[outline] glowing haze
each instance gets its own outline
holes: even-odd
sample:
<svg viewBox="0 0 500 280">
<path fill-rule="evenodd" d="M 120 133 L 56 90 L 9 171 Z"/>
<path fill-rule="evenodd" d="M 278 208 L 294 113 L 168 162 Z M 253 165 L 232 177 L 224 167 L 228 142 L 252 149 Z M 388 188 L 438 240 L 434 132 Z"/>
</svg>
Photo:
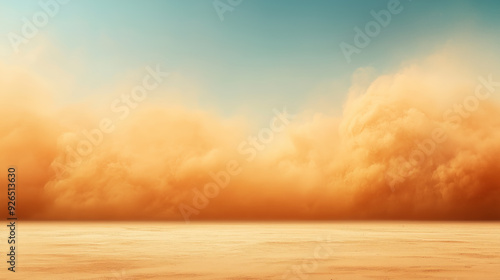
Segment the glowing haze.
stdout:
<svg viewBox="0 0 500 280">
<path fill-rule="evenodd" d="M 259 48 L 259 40 L 240 58 L 240 45 L 221 54 L 213 50 L 198 50 L 194 60 L 180 49 L 168 55 L 186 58 L 185 65 L 176 60 L 172 65 L 155 59 L 165 42 L 156 42 L 159 49 L 149 50 L 143 46 L 140 54 L 131 51 L 122 53 L 111 35 L 103 31 L 101 40 L 118 51 L 104 58 L 94 53 L 96 41 L 89 42 L 88 52 L 41 33 L 22 49 L 20 55 L 10 55 L 0 66 L 0 165 L 5 170 L 10 166 L 17 167 L 19 218 L 29 220 L 297 220 L 364 219 L 500 220 L 500 83 L 498 44 L 489 29 L 476 33 L 477 27 L 470 27 L 432 44 L 408 47 L 403 39 L 396 38 L 402 27 L 393 23 L 348 65 L 338 48 L 321 50 L 309 45 L 280 52 L 268 51 L 291 42 L 266 37 L 267 42 L 277 40 L 276 46 Z M 250 26 L 248 22 L 242 23 L 257 6 L 249 2 L 239 6 L 222 24 L 210 5 L 206 13 L 211 25 L 235 36 L 228 21 L 233 20 L 235 26 Z M 57 34 L 58 20 L 66 22 L 74 11 L 68 3 L 60 18 L 54 17 L 47 28 Z M 413 9 L 405 2 L 399 18 L 413 18 L 426 3 L 415 3 Z M 186 32 L 171 32 L 165 38 L 185 36 L 183 43 L 190 49 L 198 46 Z M 313 28 L 317 33 L 299 35 L 306 41 L 331 36 Z M 354 22 L 348 17 L 342 17 L 349 24 L 362 26 L 370 18 Z M 336 40 L 352 40 L 352 27 Z M 436 38 L 412 32 L 427 43 Z M 263 21 L 271 20 L 276 14 L 262 12 Z M 304 13 L 322 9 L 311 4 Z M 114 66 L 126 69 L 114 76 Z M 376 8 L 383 9 L 388 1 L 380 1 Z M 209 33 L 220 39 L 228 34 Z M 238 88 L 242 90 L 233 96 L 229 92 Z M 2 194 L 0 204 L 6 205 L 6 197 Z M 222 38 L 217 46 L 228 46 Z M 351 7 L 349 14 L 354 16 L 357 10 Z M 2 52 L 10 51 L 8 47 L 0 46 Z M 106 66 L 98 64 L 101 59 L 106 60 Z M 336 52 L 334 59 L 327 55 Z"/>
<path fill-rule="evenodd" d="M 358 70 L 353 76 L 353 83 L 341 117 L 311 112 L 313 107 L 288 119 L 274 118 L 272 111 L 267 114 L 275 127 L 274 137 L 259 142 L 259 133 L 267 126 L 253 130 L 250 121 L 240 118 L 224 118 L 210 112 L 163 104 L 142 103 L 122 120 L 116 116 L 111 133 L 102 133 L 102 140 L 77 160 L 71 157 L 80 149 L 77 143 L 99 137 L 84 135 L 97 129 L 106 112 L 92 110 L 92 104 L 56 108 L 42 83 L 26 72 L 2 68 L 1 92 L 2 140 L 0 144 L 2 166 L 16 165 L 19 172 L 19 215 L 25 219 L 156 219 L 181 220 L 183 213 L 191 219 L 494 219 L 500 218 L 500 166 L 497 159 L 500 154 L 500 108 L 496 101 L 500 86 L 492 72 L 479 77 L 450 52 L 441 52 L 418 63 L 410 63 L 394 73 L 378 77 L 371 82 L 366 82 L 371 70 L 367 68 Z M 221 181 L 231 180 L 227 185 L 219 183 L 220 190 L 204 189 L 217 175 Z M 227 163 L 235 164 L 231 168 L 237 175 L 229 174 Z M 256 136 L 257 143 L 251 144 L 249 137 Z"/>
</svg>

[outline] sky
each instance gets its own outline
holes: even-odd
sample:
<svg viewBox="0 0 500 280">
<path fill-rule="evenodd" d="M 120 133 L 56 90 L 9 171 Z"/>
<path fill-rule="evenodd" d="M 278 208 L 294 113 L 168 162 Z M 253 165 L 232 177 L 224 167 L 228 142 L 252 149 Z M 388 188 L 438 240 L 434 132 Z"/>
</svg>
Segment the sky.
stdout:
<svg viewBox="0 0 500 280">
<path fill-rule="evenodd" d="M 351 63 L 347 63 L 339 46 L 341 42 L 352 43 L 356 26 L 362 27 L 373 18 L 369 11 L 387 9 L 388 1 L 244 1 L 232 11 L 225 12 L 221 21 L 212 1 L 123 1 L 111 0 L 104 3 L 97 1 L 68 1 L 33 40 L 19 47 L 20 52 L 15 58 L 21 58 L 31 51 L 42 52 L 45 62 L 30 64 L 42 73 L 47 64 L 56 71 L 71 74 L 73 82 L 71 93 L 65 92 L 62 100 L 69 103 L 80 101 L 101 88 L 121 81 L 130 73 L 149 65 L 158 64 L 181 77 L 198 89 L 198 104 L 232 115 L 242 110 L 262 112 L 285 103 L 292 109 L 302 109 L 302 104 L 314 101 L 312 96 L 320 95 L 333 107 L 341 108 L 350 84 L 350 75 L 359 67 L 373 67 L 382 73 L 395 69 L 403 61 L 424 56 L 442 47 L 450 40 L 459 40 L 466 36 L 473 36 L 473 29 L 492 34 L 499 21 L 494 9 L 499 7 L 496 1 L 401 1 L 402 12 L 392 17 L 391 21 L 362 53 L 353 55 Z M 23 24 L 22 17 L 30 18 L 41 9 L 37 1 L 4 1 L 0 5 L 2 12 L 1 33 L 20 32 Z M 4 37 L 4 50 L 7 57 L 12 56 L 8 38 Z M 335 95 L 324 97 L 324 89 L 331 89 Z"/>
<path fill-rule="evenodd" d="M 18 165 L 20 180 L 30 187 L 20 191 L 26 206 L 19 211 L 26 219 L 164 219 L 168 220 L 211 219 L 499 219 L 496 167 L 491 156 L 497 154 L 498 97 L 492 94 L 478 108 L 457 115 L 455 103 L 474 102 L 466 98 L 480 85 L 491 94 L 499 64 L 498 1 L 325 1 L 281 0 L 205 1 L 201 0 L 131 1 L 24 1 L 0 0 L 0 55 L 0 88 L 2 115 L 12 121 L 1 124 L 1 166 Z M 447 131 L 447 144 L 426 154 L 423 162 L 409 165 L 414 148 L 432 138 L 436 126 Z M 227 190 L 220 187 L 213 199 L 196 194 L 229 166 L 239 171 Z M 364 33 L 373 22 L 379 29 L 362 48 L 356 45 L 357 27 Z M 26 36 L 26 27 L 45 15 L 48 20 L 32 35 Z M 126 99 L 140 85 L 147 89 L 140 101 Z M 391 14 L 384 27 L 376 22 L 374 14 Z M 359 51 L 346 56 L 343 45 L 348 44 Z M 261 141 L 270 130 L 273 134 L 270 141 Z M 284 108 L 295 117 L 285 120 Z M 396 185 L 388 176 L 399 174 Z M 80 153 L 90 143 L 90 153 Z M 241 170 L 231 165 L 235 159 Z M 254 135 L 260 143 L 252 144 Z"/>
</svg>

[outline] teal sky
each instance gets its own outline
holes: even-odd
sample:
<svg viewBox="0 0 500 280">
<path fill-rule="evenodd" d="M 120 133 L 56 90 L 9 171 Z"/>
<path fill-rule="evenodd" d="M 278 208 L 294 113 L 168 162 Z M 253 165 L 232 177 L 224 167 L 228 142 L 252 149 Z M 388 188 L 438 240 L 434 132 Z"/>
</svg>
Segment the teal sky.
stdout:
<svg viewBox="0 0 500 280">
<path fill-rule="evenodd" d="M 298 110 L 316 98 L 325 101 L 325 108 L 339 109 L 346 97 L 352 73 L 359 67 L 373 67 L 380 73 L 394 71 L 404 61 L 430 55 L 450 41 L 465 38 L 480 38 L 489 33 L 493 42 L 498 42 L 500 1 L 419 1 L 400 0 L 403 11 L 392 19 L 360 54 L 353 55 L 351 63 L 347 63 L 338 45 L 342 42 L 353 43 L 354 27 L 362 27 L 373 19 L 369 11 L 387 9 L 387 0 L 328 1 L 298 0 L 245 0 L 232 11 L 224 13 L 224 21 L 220 20 L 211 0 L 180 0 L 120 1 L 74 0 L 62 6 L 59 12 L 36 37 L 20 47 L 20 54 L 14 55 L 7 36 L 9 32 L 20 33 L 23 17 L 29 18 L 41 9 L 37 1 L 1 0 L 0 5 L 1 31 L 3 38 L 2 56 L 6 62 L 13 57 L 22 57 L 42 41 L 39 37 L 46 38 L 58 52 L 51 62 L 63 72 L 74 76 L 74 90 L 68 93 L 67 102 L 77 102 L 92 92 L 121 81 L 130 73 L 147 65 L 159 64 L 165 69 L 183 77 L 200 89 L 197 106 L 215 108 L 226 116 L 242 111 L 270 112 L 271 108 L 286 106 L 292 110 Z M 43 75 L 45 65 L 37 65 L 35 61 L 32 66 Z"/>
</svg>

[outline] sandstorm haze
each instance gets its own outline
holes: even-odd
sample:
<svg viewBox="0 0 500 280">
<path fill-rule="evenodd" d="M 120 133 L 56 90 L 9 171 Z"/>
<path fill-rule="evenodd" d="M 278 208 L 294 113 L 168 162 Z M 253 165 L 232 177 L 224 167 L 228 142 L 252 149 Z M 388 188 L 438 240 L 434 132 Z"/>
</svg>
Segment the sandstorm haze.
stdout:
<svg viewBox="0 0 500 280">
<path fill-rule="evenodd" d="M 272 141 L 254 155 L 237 148 L 250 136 L 257 134 L 259 125 L 241 115 L 223 116 L 217 112 L 180 104 L 142 102 L 122 120 L 108 108 L 95 109 L 94 101 L 61 106 L 54 103 L 54 98 L 47 86 L 34 73 L 2 65 L 1 95 L 2 117 L 9 122 L 2 122 L 2 165 L 16 163 L 20 175 L 20 216 L 24 219 L 44 220 L 50 219 L 182 220 L 179 203 L 191 204 L 193 197 L 193 187 L 203 191 L 203 185 L 213 181 L 209 174 L 223 170 L 229 160 L 237 160 L 242 173 L 232 177 L 230 182 L 194 219 L 236 220 L 275 219 L 498 219 L 500 214 L 499 176 L 500 168 L 497 161 L 500 153 L 500 109 L 497 101 L 500 88 L 496 74 L 471 68 L 452 48 L 403 65 L 395 72 L 379 75 L 371 68 L 360 68 L 353 73 L 351 86 L 343 106 L 342 114 L 314 113 L 315 107 L 304 108 L 298 112 L 288 112 L 294 116 L 282 132 L 276 133 Z M 58 174 L 57 165 L 68 160 L 68 146 L 76 152 L 78 142 L 86 137 L 81 132 L 99 128 L 99 120 L 106 117 L 113 119 L 115 128 L 79 163 Z M 484 85 L 480 88 L 477 108 L 467 104 L 462 114 L 454 106 L 475 95 L 478 85 Z M 438 144 L 432 139 L 436 129 L 440 128 Z M 108 101 L 122 93 L 110 91 Z M 411 153 L 424 144 L 420 156 Z M 161 96 L 159 92 L 149 93 Z"/>
<path fill-rule="evenodd" d="M 465 1 L 431 3 L 400 1 L 400 9 L 365 48 L 347 58 L 338 47 L 343 41 L 353 45 L 354 28 L 374 21 L 371 10 L 378 12 L 388 8 L 388 1 L 378 1 L 361 13 L 347 4 L 319 3 L 305 7 L 293 1 L 288 5 L 255 1 L 241 4 L 222 18 L 210 3 L 191 6 L 181 1 L 116 4 L 103 4 L 96 14 L 95 2 L 76 2 L 61 5 L 57 13 L 35 37 L 13 48 L 7 44 L 0 47 L 7 57 L 0 65 L 0 114 L 3 120 L 0 126 L 0 163 L 4 166 L 16 166 L 19 173 L 19 218 L 27 220 L 187 220 L 250 220 L 408 219 L 429 220 L 497 220 L 500 216 L 500 164 L 500 78 L 497 40 L 490 9 Z M 221 171 L 227 172 L 229 165 L 236 174 L 198 209 L 194 200 Z M 9 6 L 8 10 L 20 15 L 35 13 L 39 8 L 33 5 Z M 251 139 L 276 126 L 269 140 L 254 143 Z M 22 26 L 15 18 L 7 20 L 10 32 L 19 32 Z M 138 85 L 146 88 L 139 100 L 129 98 Z M 77 154 L 83 140 L 91 145 L 85 155 Z M 257 22 L 251 15 L 258 11 L 262 16 Z M 435 11 L 449 10 L 447 18 Z"/>
<path fill-rule="evenodd" d="M 352 0 L 348 1 L 260 0 L 105 0 L 1 0 L 0 5 L 0 141 L 0 165 L 6 193 L 0 196 L 4 226 L 2 279 L 330 279 L 498 279 L 500 200 L 500 68 L 499 2 L 494 0 Z"/>
</svg>

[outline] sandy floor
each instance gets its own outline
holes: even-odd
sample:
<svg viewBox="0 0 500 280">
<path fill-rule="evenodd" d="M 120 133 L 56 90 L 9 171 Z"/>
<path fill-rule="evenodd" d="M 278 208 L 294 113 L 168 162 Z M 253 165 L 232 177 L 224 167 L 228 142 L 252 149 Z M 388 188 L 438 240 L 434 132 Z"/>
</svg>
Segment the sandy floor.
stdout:
<svg viewBox="0 0 500 280">
<path fill-rule="evenodd" d="M 226 224 L 206 223 L 191 224 L 165 223 L 36 223 L 22 221 L 18 226 L 18 237 L 19 243 L 17 269 L 16 274 L 8 272 L 5 262 L 0 275 L 2 279 L 323 279 L 500 279 L 500 223 L 425 223 L 403 222 L 340 223 L 268 223 Z"/>
</svg>

